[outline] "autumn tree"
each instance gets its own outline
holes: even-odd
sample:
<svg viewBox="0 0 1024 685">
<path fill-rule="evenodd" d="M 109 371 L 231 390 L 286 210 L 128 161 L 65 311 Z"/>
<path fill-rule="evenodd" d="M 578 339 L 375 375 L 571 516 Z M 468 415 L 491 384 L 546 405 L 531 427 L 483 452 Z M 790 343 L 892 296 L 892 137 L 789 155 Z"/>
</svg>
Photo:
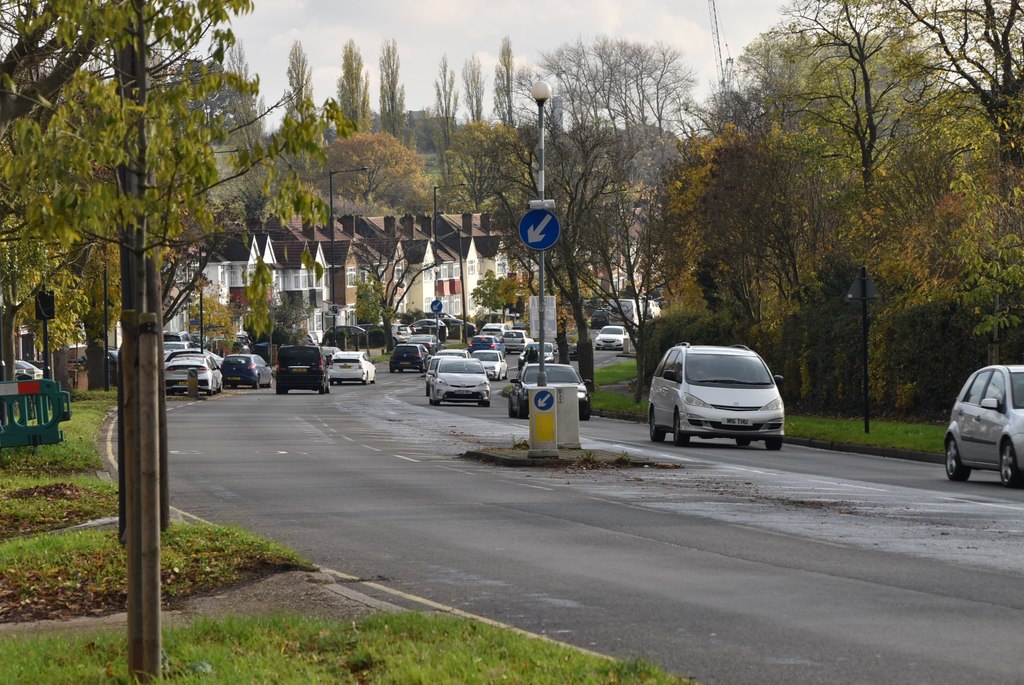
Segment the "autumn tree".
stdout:
<svg viewBox="0 0 1024 685">
<path fill-rule="evenodd" d="M 307 116 L 310 109 L 309 105 L 314 102 L 314 97 L 312 79 L 312 70 L 300 41 L 295 40 L 291 46 L 287 69 L 287 75 L 290 99 L 285 115 L 297 120 Z"/>
<path fill-rule="evenodd" d="M 513 104 L 514 100 L 515 64 L 509 37 L 505 36 L 502 40 L 495 69 L 494 90 L 494 104 L 493 109 L 495 117 L 502 123 L 508 126 L 514 125 L 514 115 Z"/>
<path fill-rule="evenodd" d="M 434 83 L 435 99 L 434 113 L 437 130 L 435 141 L 442 178 L 447 179 L 448 175 L 447 154 L 456 126 L 456 114 L 458 109 L 459 97 L 456 87 L 455 73 L 448 65 L 447 56 L 443 55 L 438 68 L 438 76 Z"/>
<path fill-rule="evenodd" d="M 326 150 L 327 158 L 334 169 L 368 167 L 365 173 L 340 174 L 335 177 L 335 192 L 342 196 L 358 197 L 366 207 L 371 205 L 381 210 L 404 211 L 414 211 L 426 206 L 427 189 L 422 158 L 389 134 L 383 133 L 359 133 L 348 138 L 334 141 Z M 325 198 L 327 180 L 325 171 L 316 180 L 317 187 L 322 187 Z"/>
</svg>

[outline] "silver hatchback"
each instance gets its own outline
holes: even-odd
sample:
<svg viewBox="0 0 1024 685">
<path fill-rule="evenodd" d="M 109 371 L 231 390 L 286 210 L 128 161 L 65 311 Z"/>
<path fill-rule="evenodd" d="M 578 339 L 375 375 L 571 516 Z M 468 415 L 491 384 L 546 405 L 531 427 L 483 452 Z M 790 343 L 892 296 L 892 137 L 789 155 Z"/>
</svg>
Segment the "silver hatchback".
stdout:
<svg viewBox="0 0 1024 685">
<path fill-rule="evenodd" d="M 1024 365 L 991 365 L 978 370 L 970 376 L 960 392 L 953 407 L 945 439 L 947 477 L 954 481 L 966 481 L 973 469 L 999 471 L 1001 483 L 1008 487 L 1020 487 L 1024 482 L 1018 466 L 1017 455 L 1024 451 Z"/>
</svg>

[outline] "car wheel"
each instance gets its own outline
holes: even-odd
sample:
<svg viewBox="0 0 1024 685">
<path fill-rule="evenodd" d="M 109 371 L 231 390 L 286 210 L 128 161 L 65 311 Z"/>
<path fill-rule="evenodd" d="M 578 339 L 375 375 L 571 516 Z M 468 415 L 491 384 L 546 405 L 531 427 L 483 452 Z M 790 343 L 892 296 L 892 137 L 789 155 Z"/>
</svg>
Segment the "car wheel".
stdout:
<svg viewBox="0 0 1024 685">
<path fill-rule="evenodd" d="M 517 414 L 518 418 L 523 419 L 528 419 L 528 405 L 521 398 L 517 404 Z"/>
<path fill-rule="evenodd" d="M 389 372 L 393 374 L 394 372 L 395 374 L 395 369 L 393 368 L 389 368 Z"/>
<path fill-rule="evenodd" d="M 508 399 L 507 406 L 507 412 L 509 418 L 516 418 L 516 413 L 513 408 L 511 398 Z"/>
<path fill-rule="evenodd" d="M 255 380 L 252 387 L 253 387 L 253 389 L 257 390 L 261 387 L 259 381 L 257 377 L 257 380 Z"/>
<path fill-rule="evenodd" d="M 666 435 L 666 431 L 656 426 L 654 418 L 654 410 L 652 406 L 649 411 L 649 417 L 648 421 L 649 427 L 649 437 L 652 442 L 663 442 Z"/>
<path fill-rule="evenodd" d="M 1024 480 L 1017 466 L 1015 451 L 1011 443 L 1007 440 L 1003 444 L 1000 451 L 1000 478 L 1003 485 L 1012 488 L 1019 488 Z"/>
<path fill-rule="evenodd" d="M 750 445 L 751 441 L 749 438 L 737 438 L 735 443 L 739 446 L 746 446 Z"/>
<path fill-rule="evenodd" d="M 682 432 L 680 418 L 678 410 L 676 410 L 674 414 L 673 425 L 673 441 L 676 446 L 685 446 L 689 444 L 690 437 Z"/>
<path fill-rule="evenodd" d="M 489 407 L 490 405 L 490 401 L 481 401 L 478 403 L 480 407 Z"/>
<path fill-rule="evenodd" d="M 783 442 L 782 438 L 765 438 L 765 446 L 767 450 L 773 451 L 777 451 L 781 449 Z"/>
<path fill-rule="evenodd" d="M 428 401 L 431 406 L 437 406 L 441 403 L 440 402 L 431 397 Z"/>
<path fill-rule="evenodd" d="M 276 394 L 281 395 L 286 394 L 288 389 L 284 389 L 280 387 L 276 387 Z"/>
<path fill-rule="evenodd" d="M 206 394 L 208 397 L 212 397 L 215 393 L 213 388 L 211 387 L 206 390 Z"/>
<path fill-rule="evenodd" d="M 945 463 L 947 478 L 953 481 L 967 481 L 971 472 L 970 468 L 964 466 L 961 461 L 957 443 L 951 436 L 946 443 L 946 458 Z"/>
<path fill-rule="evenodd" d="M 580 408 L 579 415 L 579 419 L 582 421 L 589 421 L 591 417 L 591 412 L 590 407 L 591 406 L 587 405 Z"/>
</svg>

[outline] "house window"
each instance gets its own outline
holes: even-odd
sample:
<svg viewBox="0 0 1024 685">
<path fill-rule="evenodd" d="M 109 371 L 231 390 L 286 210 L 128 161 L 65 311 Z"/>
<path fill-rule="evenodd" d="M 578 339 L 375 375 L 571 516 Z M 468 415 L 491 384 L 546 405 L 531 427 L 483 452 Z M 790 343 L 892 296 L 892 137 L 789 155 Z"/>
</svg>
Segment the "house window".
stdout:
<svg viewBox="0 0 1024 685">
<path fill-rule="evenodd" d="M 468 270 L 468 274 L 471 276 L 476 275 L 477 271 L 476 270 L 476 260 L 471 260 L 467 262 Z"/>
<path fill-rule="evenodd" d="M 497 271 L 496 276 L 504 278 L 508 273 L 508 264 L 506 260 L 501 260 L 497 262 L 496 267 Z"/>
<path fill-rule="evenodd" d="M 231 287 L 242 287 L 243 285 L 241 274 L 241 268 L 236 265 L 230 265 L 228 268 L 228 279 Z"/>
<path fill-rule="evenodd" d="M 347 287 L 356 287 L 358 281 L 357 280 L 358 273 L 356 267 L 348 267 L 346 270 L 346 283 Z"/>
</svg>

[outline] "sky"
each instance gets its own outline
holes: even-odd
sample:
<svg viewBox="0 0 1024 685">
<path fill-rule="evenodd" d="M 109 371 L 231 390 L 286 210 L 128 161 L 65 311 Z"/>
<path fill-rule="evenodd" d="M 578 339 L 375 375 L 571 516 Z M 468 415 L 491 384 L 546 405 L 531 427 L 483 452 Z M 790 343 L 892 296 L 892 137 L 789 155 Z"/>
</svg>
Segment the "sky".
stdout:
<svg viewBox="0 0 1024 685">
<path fill-rule="evenodd" d="M 357 44 L 370 77 L 371 109 L 379 110 L 379 51 L 384 40 L 395 39 L 400 59 L 399 80 L 405 88 L 406 109 L 417 110 L 432 106 L 440 59 L 446 54 L 460 93 L 460 118 L 466 117 L 461 73 L 463 64 L 475 53 L 480 59 L 487 86 L 484 100 L 486 117 L 490 116 L 493 99 L 493 74 L 502 39 L 508 35 L 516 62 L 535 65 L 541 53 L 581 39 L 585 44 L 602 35 L 646 43 L 662 42 L 681 50 L 685 64 L 696 72 L 698 83 L 695 93 L 699 99 L 709 93 L 717 79 L 708 0 L 360 0 L 254 0 L 254 10 L 231 21 L 233 30 L 243 45 L 251 76 L 259 76 L 264 103 L 273 104 L 287 89 L 287 64 L 292 45 L 299 40 L 312 70 L 314 99 L 318 104 L 336 96 L 343 47 L 350 38 Z M 750 41 L 779 22 L 782 3 L 775 0 L 717 0 L 718 24 L 723 57 L 738 57 Z"/>
</svg>

